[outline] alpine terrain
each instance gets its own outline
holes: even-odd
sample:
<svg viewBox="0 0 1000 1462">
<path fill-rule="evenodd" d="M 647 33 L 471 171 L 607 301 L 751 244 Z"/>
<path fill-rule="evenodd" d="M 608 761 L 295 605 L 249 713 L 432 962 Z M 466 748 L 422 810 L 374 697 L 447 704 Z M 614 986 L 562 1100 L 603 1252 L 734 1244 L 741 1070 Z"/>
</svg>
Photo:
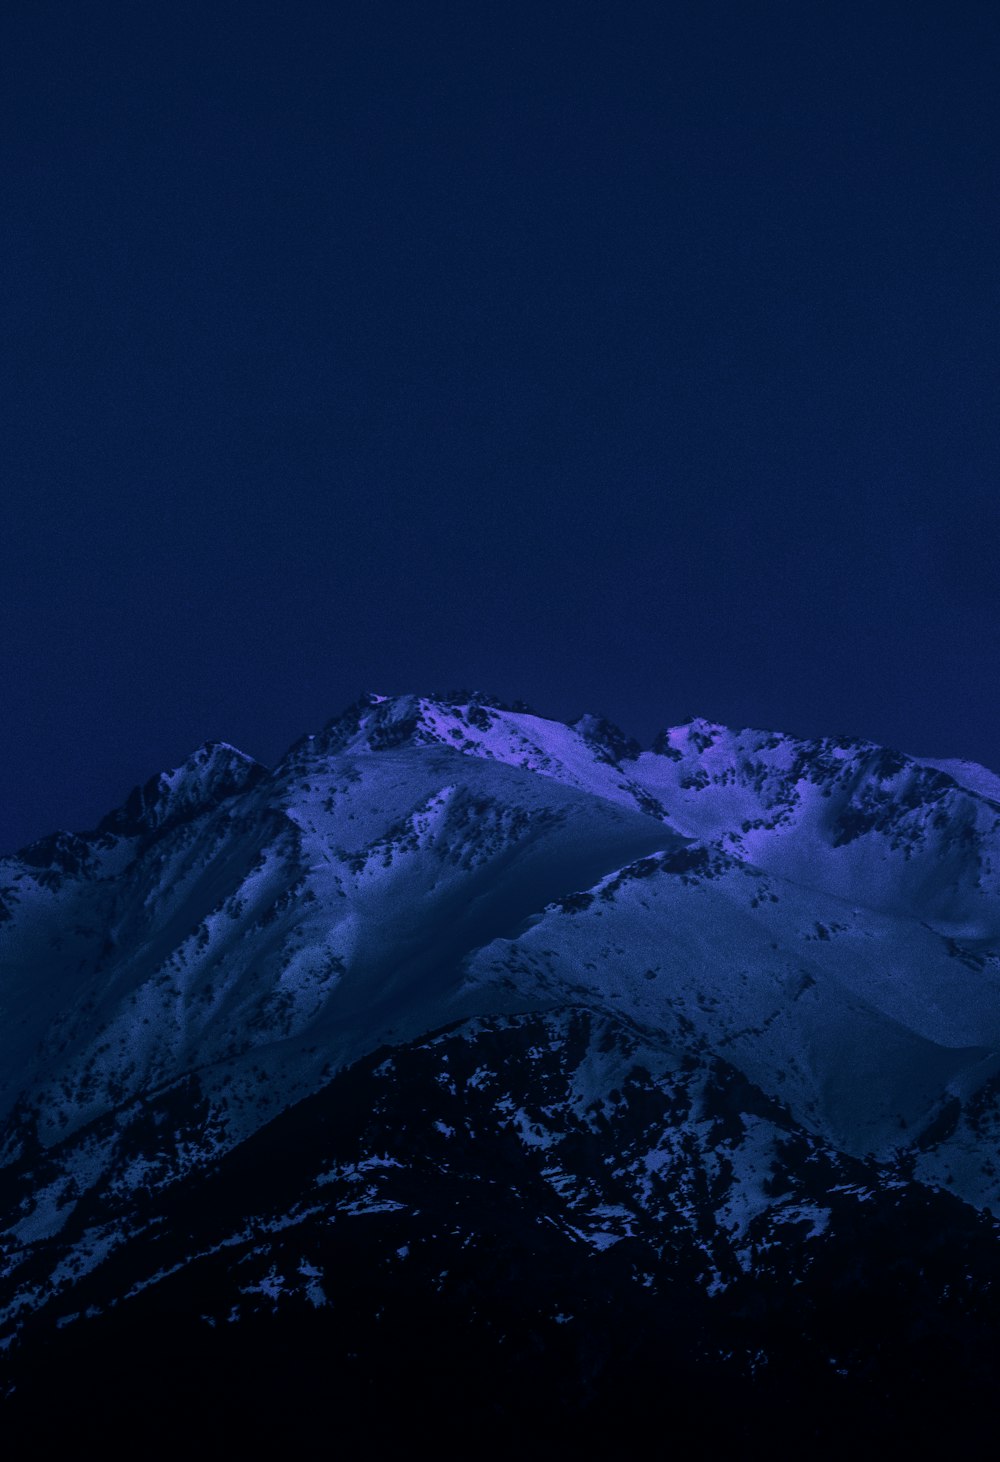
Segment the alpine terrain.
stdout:
<svg viewBox="0 0 1000 1462">
<path fill-rule="evenodd" d="M 597 717 L 565 725 L 475 693 L 432 698 L 367 696 L 268 770 L 228 745 L 208 744 L 134 793 L 90 833 L 56 833 L 0 863 L 0 1436 L 92 1438 L 134 1456 L 139 1435 L 224 1446 L 238 1420 L 273 1445 L 461 1444 L 460 1454 L 643 1445 L 649 1453 L 712 1456 L 720 1445 L 764 1440 L 780 1453 L 860 1438 L 869 1447 L 916 1436 L 962 1440 L 990 1417 L 1000 1343 L 1000 778 L 970 763 L 926 761 L 845 737 L 810 741 L 694 720 L 663 732 L 648 751 Z"/>
</svg>

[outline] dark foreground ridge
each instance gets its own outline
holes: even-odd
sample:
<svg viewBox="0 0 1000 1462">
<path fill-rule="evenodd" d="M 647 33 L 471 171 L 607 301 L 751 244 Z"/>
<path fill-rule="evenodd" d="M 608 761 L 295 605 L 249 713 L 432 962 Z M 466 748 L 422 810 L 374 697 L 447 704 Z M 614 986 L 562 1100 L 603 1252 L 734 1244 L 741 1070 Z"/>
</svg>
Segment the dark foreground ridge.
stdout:
<svg viewBox="0 0 1000 1462">
<path fill-rule="evenodd" d="M 424 1437 L 475 1436 L 552 1445 L 563 1439 L 637 1440 L 653 1409 L 663 1409 L 663 1425 L 698 1430 L 708 1442 L 771 1438 L 815 1447 L 858 1426 L 873 1444 L 940 1428 L 958 1434 L 989 1414 L 1000 1330 L 995 1225 L 948 1195 L 886 1182 L 873 1167 L 804 1143 L 786 1116 L 721 1062 L 656 1081 L 639 1065 L 630 1067 L 613 1112 L 589 1122 L 571 1115 L 571 1072 L 595 1042 L 628 1058 L 636 1051 L 636 1032 L 582 1012 L 485 1022 L 365 1059 L 144 1214 L 144 1234 L 77 1289 L 76 1302 L 101 1314 L 25 1344 L 13 1368 L 7 1422 L 44 1438 L 50 1429 L 128 1440 L 131 1427 L 155 1415 L 158 1435 L 224 1442 L 236 1419 L 288 1441 L 316 1438 L 335 1418 L 338 1434 L 401 1442 L 417 1428 Z M 772 1169 L 771 1181 L 822 1198 L 841 1193 L 832 1237 L 817 1247 L 793 1228 L 753 1274 L 740 1273 L 720 1234 L 694 1234 L 675 1212 L 676 1190 L 706 1183 L 705 1156 L 732 1140 L 746 1111 L 757 1112 L 783 1133 L 785 1169 Z M 683 1145 L 654 1219 L 615 1223 L 634 1196 L 634 1155 L 644 1151 L 651 1132 L 691 1122 L 696 1107 L 703 1151 Z M 586 1190 L 589 1212 L 607 1215 L 601 1230 L 575 1229 L 552 1184 L 544 1149 L 517 1142 L 495 1101 L 499 1089 L 523 1094 L 530 1123 L 558 1135 L 564 1179 Z M 699 1279 L 709 1258 L 732 1277 L 724 1292 L 710 1297 Z M 164 1277 L 136 1294 L 150 1272 Z M 592 1243 L 627 1229 L 615 1243 Z"/>
</svg>

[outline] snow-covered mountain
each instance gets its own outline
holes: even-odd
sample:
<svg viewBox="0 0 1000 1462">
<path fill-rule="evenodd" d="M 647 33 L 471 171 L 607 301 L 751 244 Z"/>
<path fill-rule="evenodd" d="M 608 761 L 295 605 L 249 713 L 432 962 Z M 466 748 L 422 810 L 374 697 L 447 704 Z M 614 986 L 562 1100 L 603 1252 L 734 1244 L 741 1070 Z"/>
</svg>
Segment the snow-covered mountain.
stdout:
<svg viewBox="0 0 1000 1462">
<path fill-rule="evenodd" d="M 693 721 L 663 732 L 648 751 L 594 716 L 566 725 L 476 694 L 365 698 L 267 770 L 230 746 L 212 744 L 148 783 L 90 833 L 53 835 L 0 863 L 0 1339 L 9 1361 L 9 1416 L 28 1414 L 40 1372 L 85 1375 L 84 1355 L 129 1356 L 131 1333 L 163 1336 L 164 1315 L 236 1385 L 248 1358 L 308 1332 L 378 1392 L 407 1327 L 434 1311 L 453 1362 L 474 1355 L 507 1379 L 480 1397 L 501 1422 L 519 1415 L 512 1394 L 543 1379 L 549 1410 L 598 1419 L 646 1373 L 651 1356 L 622 1369 L 628 1317 L 639 1318 L 692 1395 L 722 1373 L 754 1416 L 768 1391 L 763 1368 L 824 1392 L 888 1374 L 888 1343 L 843 1331 L 844 1308 L 874 1293 L 886 1242 L 907 1266 L 907 1301 L 884 1323 L 961 1337 L 983 1359 L 991 1331 L 1000 1168 L 1000 779 L 967 763 L 927 762 L 842 737 L 814 741 Z M 746 1318 L 765 1291 L 772 1320 L 761 1329 Z M 687 1351 L 677 1338 L 681 1310 L 700 1339 Z M 140 1389 L 153 1398 L 168 1381 L 145 1369 Z"/>
</svg>

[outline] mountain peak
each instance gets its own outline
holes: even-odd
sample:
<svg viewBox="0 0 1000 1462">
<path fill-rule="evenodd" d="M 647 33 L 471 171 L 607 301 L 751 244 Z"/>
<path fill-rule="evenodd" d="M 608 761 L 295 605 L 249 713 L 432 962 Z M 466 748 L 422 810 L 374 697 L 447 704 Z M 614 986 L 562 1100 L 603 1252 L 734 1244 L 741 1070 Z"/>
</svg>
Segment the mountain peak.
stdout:
<svg viewBox="0 0 1000 1462">
<path fill-rule="evenodd" d="M 532 713 L 526 703 L 519 701 L 510 705 L 484 692 L 464 689 L 424 696 L 413 693 L 390 695 L 367 691 L 325 726 L 319 735 L 303 738 L 291 748 L 289 756 L 296 756 L 302 752 L 335 755 L 340 753 L 379 752 L 407 744 L 416 745 L 442 744 L 469 751 L 480 733 L 488 732 L 498 719 L 519 721 L 525 716 L 544 724 Z"/>
<path fill-rule="evenodd" d="M 253 786 L 267 774 L 266 769 L 251 757 L 225 742 L 206 741 L 179 766 L 160 773 L 132 790 L 124 804 L 104 818 L 97 832 L 130 835 L 158 830 L 196 815 Z"/>
<path fill-rule="evenodd" d="M 634 761 L 639 757 L 642 749 L 639 742 L 625 733 L 616 725 L 605 718 L 586 713 L 572 724 L 572 729 L 578 732 L 585 742 L 592 747 L 602 759 L 616 763 L 623 760 Z"/>
</svg>

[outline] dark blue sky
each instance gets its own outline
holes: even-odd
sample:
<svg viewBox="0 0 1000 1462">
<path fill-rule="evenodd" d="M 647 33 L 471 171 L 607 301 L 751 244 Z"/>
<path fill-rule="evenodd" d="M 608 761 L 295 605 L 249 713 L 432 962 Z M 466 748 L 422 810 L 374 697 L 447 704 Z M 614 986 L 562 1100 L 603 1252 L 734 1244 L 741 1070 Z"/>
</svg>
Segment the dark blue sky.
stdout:
<svg viewBox="0 0 1000 1462">
<path fill-rule="evenodd" d="M 267 761 L 368 687 L 389 691 L 475 685 L 557 716 L 602 711 L 642 738 L 690 713 L 812 734 L 845 731 L 929 754 L 969 756 L 1000 767 L 998 577 L 1000 10 L 992 3 L 672 3 L 381 3 L 364 0 L 56 4 L 35 0 L 0 14 L 0 243 L 3 277 L 0 847 L 96 819 L 134 784 L 210 737 L 229 740 Z"/>
</svg>

